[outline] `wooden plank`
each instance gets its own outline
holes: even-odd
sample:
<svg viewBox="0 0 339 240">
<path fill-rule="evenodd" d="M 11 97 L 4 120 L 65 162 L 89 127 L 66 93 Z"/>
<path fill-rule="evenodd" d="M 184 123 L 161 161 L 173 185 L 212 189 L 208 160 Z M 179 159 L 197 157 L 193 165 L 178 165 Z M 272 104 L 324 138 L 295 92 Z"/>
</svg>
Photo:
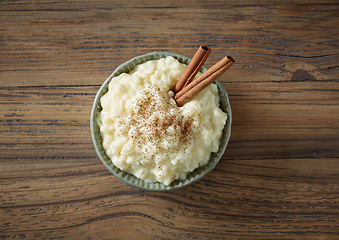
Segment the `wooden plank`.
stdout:
<svg viewBox="0 0 339 240">
<path fill-rule="evenodd" d="M 0 65 L 2 86 L 75 85 L 101 84 L 118 65 L 138 55 L 156 51 L 170 51 L 192 57 L 199 45 L 204 44 L 212 47 L 212 53 L 206 64 L 208 68 L 228 53 L 238 61 L 228 78 L 233 82 L 246 81 L 277 81 L 288 80 L 297 69 L 306 69 L 319 80 L 338 80 L 338 51 L 339 32 L 337 25 L 339 18 L 337 12 L 339 8 L 335 1 L 290 5 L 281 5 L 244 2 L 239 4 L 218 1 L 211 5 L 206 3 L 199 4 L 174 2 L 168 3 L 158 2 L 147 7 L 144 3 L 132 1 L 120 4 L 115 2 L 108 3 L 99 1 L 92 4 L 84 4 L 80 2 L 51 4 L 26 4 L 19 2 L 4 5 L 2 12 L 2 20 L 0 27 L 7 29 L 1 32 L 1 37 L 6 40 L 0 47 L 2 58 Z M 182 25 L 188 21 L 191 26 Z M 20 11 L 24 5 L 27 9 Z"/>
<path fill-rule="evenodd" d="M 339 163 L 336 159 L 324 159 L 320 161 L 313 159 L 280 159 L 239 161 L 233 160 L 221 161 L 215 170 L 197 183 L 180 190 L 166 193 L 154 193 L 137 190 L 124 184 L 114 177 L 99 163 L 82 163 L 77 159 L 61 160 L 62 165 L 57 161 L 50 163 L 39 161 L 39 165 L 46 168 L 38 168 L 33 164 L 17 165 L 17 172 L 12 172 L 8 163 L 1 168 L 1 181 L 9 177 L 13 180 L 2 187 L 2 203 L 0 207 L 3 213 L 4 221 L 3 236 L 8 237 L 44 238 L 63 237 L 75 239 L 81 237 L 107 239 L 114 237 L 120 239 L 130 239 L 136 236 L 140 239 L 157 238 L 208 238 L 221 239 L 228 238 L 289 239 L 301 236 L 315 240 L 319 234 L 328 239 L 337 238 L 339 193 L 337 187 Z M 41 182 L 42 175 L 46 181 Z"/>
<path fill-rule="evenodd" d="M 252 83 L 228 83 L 224 84 L 229 93 L 233 116 L 232 135 L 225 157 L 232 159 L 283 158 L 310 157 L 339 157 L 338 141 L 339 129 L 339 107 L 338 82 L 334 81 L 327 82 L 313 81 L 314 82 Z M 3 115 L 0 122 L 3 133 L 0 150 L 5 150 L 3 157 L 7 158 L 28 156 L 35 157 L 73 157 L 77 155 L 84 156 L 95 156 L 90 135 L 89 123 L 90 113 L 95 95 L 99 86 L 61 86 L 57 87 L 7 87 L 0 89 L 0 110 Z"/>
</svg>

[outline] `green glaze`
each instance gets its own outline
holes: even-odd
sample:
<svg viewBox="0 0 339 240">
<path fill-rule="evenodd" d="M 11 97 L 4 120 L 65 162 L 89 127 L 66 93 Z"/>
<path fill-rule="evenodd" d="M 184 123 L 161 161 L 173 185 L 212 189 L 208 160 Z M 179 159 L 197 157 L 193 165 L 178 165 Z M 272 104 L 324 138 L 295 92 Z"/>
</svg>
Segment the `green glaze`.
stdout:
<svg viewBox="0 0 339 240">
<path fill-rule="evenodd" d="M 191 60 L 190 58 L 177 54 L 166 52 L 155 52 L 143 55 L 134 58 L 120 65 L 106 80 L 102 85 L 96 95 L 91 113 L 90 124 L 92 138 L 97 155 L 108 170 L 117 177 L 127 184 L 142 190 L 155 191 L 166 191 L 178 189 L 198 181 L 202 178 L 214 168 L 224 153 L 229 140 L 230 139 L 232 118 L 231 109 L 227 93 L 222 84 L 218 81 L 213 82 L 218 86 L 218 90 L 220 97 L 220 106 L 223 111 L 227 113 L 228 117 L 226 124 L 224 128 L 220 146 L 218 153 L 213 153 L 207 165 L 202 166 L 196 169 L 187 176 L 185 180 L 177 180 L 168 185 L 160 183 L 148 183 L 132 175 L 122 171 L 114 165 L 103 149 L 98 120 L 99 114 L 101 110 L 100 99 L 108 90 L 108 85 L 112 78 L 121 74 L 122 73 L 127 73 L 135 68 L 135 66 L 150 60 L 155 60 L 169 56 L 171 56 L 178 60 L 178 61 L 187 65 Z M 204 72 L 208 69 L 203 66 L 200 72 Z"/>
</svg>

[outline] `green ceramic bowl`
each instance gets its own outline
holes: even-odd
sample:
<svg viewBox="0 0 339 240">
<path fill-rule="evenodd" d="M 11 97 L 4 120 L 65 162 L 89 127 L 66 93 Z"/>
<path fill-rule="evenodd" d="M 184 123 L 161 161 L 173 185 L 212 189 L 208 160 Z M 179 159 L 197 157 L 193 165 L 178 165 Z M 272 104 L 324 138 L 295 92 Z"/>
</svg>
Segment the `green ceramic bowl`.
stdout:
<svg viewBox="0 0 339 240">
<path fill-rule="evenodd" d="M 121 74 L 122 73 L 127 73 L 135 68 L 139 64 L 143 63 L 150 60 L 155 60 L 169 56 L 171 56 L 178 60 L 178 61 L 187 65 L 191 60 L 190 58 L 177 54 L 166 52 L 155 52 L 136 57 L 120 65 L 107 79 L 102 85 L 96 95 L 91 114 L 90 125 L 92 138 L 97 155 L 108 170 L 122 181 L 129 185 L 143 190 L 154 191 L 165 191 L 178 189 L 198 181 L 202 178 L 214 168 L 224 153 L 230 137 L 231 131 L 231 126 L 232 118 L 231 109 L 227 93 L 224 87 L 219 81 L 215 81 L 220 95 L 220 106 L 223 111 L 227 113 L 228 117 L 226 124 L 224 128 L 220 146 L 218 153 L 213 153 L 207 165 L 205 165 L 196 169 L 187 176 L 185 180 L 177 180 L 168 185 L 161 183 L 148 183 L 132 175 L 122 171 L 114 165 L 103 149 L 99 126 L 97 121 L 100 111 L 102 110 L 100 102 L 100 98 L 108 91 L 108 85 L 112 78 Z M 200 72 L 205 72 L 207 68 L 203 67 Z"/>
</svg>

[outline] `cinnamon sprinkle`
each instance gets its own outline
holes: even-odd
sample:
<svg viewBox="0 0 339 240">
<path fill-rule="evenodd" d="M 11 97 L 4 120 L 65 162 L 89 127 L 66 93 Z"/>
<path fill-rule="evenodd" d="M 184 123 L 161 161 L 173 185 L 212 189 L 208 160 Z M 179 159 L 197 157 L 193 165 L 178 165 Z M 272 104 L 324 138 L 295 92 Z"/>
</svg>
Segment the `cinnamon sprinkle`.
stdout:
<svg viewBox="0 0 339 240">
<path fill-rule="evenodd" d="M 158 150 L 171 148 L 172 147 L 176 147 L 188 143 L 194 139 L 196 126 L 196 120 L 191 117 L 184 116 L 174 102 L 170 103 L 162 93 L 161 95 L 161 88 L 150 86 L 142 90 L 141 95 L 136 100 L 134 104 L 135 106 L 134 114 L 130 115 L 127 121 L 132 127 L 134 130 L 130 131 L 129 135 L 133 141 L 140 150 L 145 150 L 145 145 L 150 144 Z M 147 152 L 143 153 L 147 155 Z"/>
</svg>

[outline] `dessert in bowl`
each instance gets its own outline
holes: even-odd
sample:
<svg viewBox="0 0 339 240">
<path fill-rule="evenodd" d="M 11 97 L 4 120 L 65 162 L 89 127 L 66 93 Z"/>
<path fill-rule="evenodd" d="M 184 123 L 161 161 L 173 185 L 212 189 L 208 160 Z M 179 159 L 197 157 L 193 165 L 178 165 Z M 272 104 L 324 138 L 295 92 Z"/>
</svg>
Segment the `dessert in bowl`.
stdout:
<svg viewBox="0 0 339 240">
<path fill-rule="evenodd" d="M 107 79 L 100 88 L 95 98 L 92 110 L 90 123 L 93 142 L 98 156 L 108 170 L 124 182 L 139 189 L 154 191 L 167 191 L 181 188 L 199 180 L 214 168 L 224 153 L 230 137 L 232 116 L 228 96 L 222 84 L 216 80 L 183 106 L 178 107 L 174 98 L 173 88 L 191 60 L 190 58 L 177 54 L 165 52 L 155 52 L 136 57 L 120 65 Z M 202 67 L 198 75 L 206 71 L 206 67 Z"/>
</svg>

